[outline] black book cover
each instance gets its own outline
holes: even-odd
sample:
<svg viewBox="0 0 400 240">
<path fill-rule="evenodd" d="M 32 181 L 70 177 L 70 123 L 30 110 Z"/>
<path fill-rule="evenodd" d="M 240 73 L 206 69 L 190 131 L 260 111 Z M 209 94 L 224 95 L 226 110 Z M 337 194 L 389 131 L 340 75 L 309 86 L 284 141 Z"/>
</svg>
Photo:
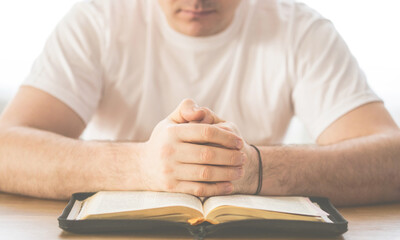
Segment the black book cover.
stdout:
<svg viewBox="0 0 400 240">
<path fill-rule="evenodd" d="M 91 219 L 87 220 L 66 220 L 74 204 L 75 200 L 83 200 L 95 194 L 93 191 L 92 193 L 77 193 L 73 194 L 69 202 L 65 208 L 62 214 L 58 219 L 60 228 L 68 232 L 91 234 L 89 233 L 132 232 L 130 233 L 139 232 L 154 231 L 155 227 L 159 231 L 175 229 L 178 231 L 188 231 L 197 239 L 202 239 L 211 234 L 217 234 L 226 231 L 232 230 L 239 231 L 263 233 L 264 232 L 269 234 L 274 233 L 332 236 L 343 234 L 347 231 L 348 223 L 340 214 L 330 202 L 327 198 L 317 197 L 310 197 L 311 201 L 317 203 L 325 212 L 329 213 L 329 217 L 333 223 L 304 221 L 294 220 L 245 220 L 228 222 L 214 225 L 206 222 L 199 225 L 193 226 L 188 223 L 178 223 L 166 221 L 137 219 L 127 220 L 106 220 L 108 219 L 95 220 Z"/>
</svg>

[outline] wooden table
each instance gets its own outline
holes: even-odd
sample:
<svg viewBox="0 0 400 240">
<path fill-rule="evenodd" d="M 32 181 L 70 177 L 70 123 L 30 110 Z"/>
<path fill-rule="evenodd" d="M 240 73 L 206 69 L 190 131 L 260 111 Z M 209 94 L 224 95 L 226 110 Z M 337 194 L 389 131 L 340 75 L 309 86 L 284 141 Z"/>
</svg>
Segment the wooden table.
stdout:
<svg viewBox="0 0 400 240">
<path fill-rule="evenodd" d="M 58 226 L 57 218 L 61 213 L 68 202 L 62 201 L 58 201 L 44 200 L 26 197 L 0 193 L 0 239 L 9 240 L 25 239 L 40 240 L 65 239 L 192 239 L 189 234 L 172 232 L 168 233 L 134 234 L 85 235 L 78 235 L 62 231 Z M 372 206 L 345 208 L 338 209 L 344 217 L 349 221 L 349 231 L 342 236 L 330 238 L 322 238 L 323 239 L 368 239 L 381 240 L 386 239 L 391 240 L 400 239 L 400 203 L 390 204 Z M 267 236 L 254 233 L 250 234 L 242 233 L 244 234 L 224 235 L 206 239 L 309 239 L 311 238 L 297 236 L 273 235 Z"/>
</svg>

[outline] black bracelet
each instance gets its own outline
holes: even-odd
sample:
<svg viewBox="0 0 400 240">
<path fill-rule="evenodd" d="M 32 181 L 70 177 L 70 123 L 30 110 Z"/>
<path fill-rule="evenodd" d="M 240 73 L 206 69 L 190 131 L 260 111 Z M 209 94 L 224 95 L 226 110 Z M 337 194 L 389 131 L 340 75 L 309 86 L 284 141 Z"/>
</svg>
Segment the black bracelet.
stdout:
<svg viewBox="0 0 400 240">
<path fill-rule="evenodd" d="M 262 188 L 263 174 L 263 170 L 261 154 L 259 150 L 256 146 L 251 144 L 250 146 L 251 146 L 257 151 L 259 163 L 259 172 L 258 185 L 255 195 L 258 195 L 260 192 Z"/>
</svg>

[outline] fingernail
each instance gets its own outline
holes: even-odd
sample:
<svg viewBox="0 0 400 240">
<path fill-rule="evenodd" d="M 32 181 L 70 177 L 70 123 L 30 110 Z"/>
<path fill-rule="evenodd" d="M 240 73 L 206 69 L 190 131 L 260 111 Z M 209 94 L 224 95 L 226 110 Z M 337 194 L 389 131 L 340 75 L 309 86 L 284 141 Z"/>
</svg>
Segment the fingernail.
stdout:
<svg viewBox="0 0 400 240">
<path fill-rule="evenodd" d="M 243 168 L 239 168 L 237 172 L 238 176 L 238 178 L 241 178 L 244 174 L 244 169 Z"/>
<path fill-rule="evenodd" d="M 236 146 L 239 150 L 240 149 L 243 147 L 243 141 L 241 140 L 236 140 Z"/>
<path fill-rule="evenodd" d="M 230 183 L 229 183 L 225 185 L 225 190 L 227 194 L 229 194 L 233 192 L 233 185 Z"/>
<path fill-rule="evenodd" d="M 244 164 L 246 160 L 246 156 L 243 152 L 241 155 L 241 163 Z"/>
</svg>

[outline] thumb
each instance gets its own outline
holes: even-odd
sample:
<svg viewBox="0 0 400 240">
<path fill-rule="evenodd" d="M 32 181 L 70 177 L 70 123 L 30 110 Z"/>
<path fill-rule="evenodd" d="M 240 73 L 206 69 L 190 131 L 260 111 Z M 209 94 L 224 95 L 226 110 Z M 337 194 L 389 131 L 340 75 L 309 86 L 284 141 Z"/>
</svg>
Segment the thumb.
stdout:
<svg viewBox="0 0 400 240">
<path fill-rule="evenodd" d="M 223 123 L 225 122 L 224 120 L 219 118 L 213 111 L 208 108 L 204 107 L 199 108 L 204 112 L 204 116 L 202 120 L 200 120 L 200 123 L 213 124 Z"/>
<path fill-rule="evenodd" d="M 168 117 L 168 118 L 176 123 L 186 123 L 194 121 L 198 122 L 202 121 L 205 115 L 205 112 L 201 109 L 200 109 L 193 99 L 184 99 L 178 106 Z"/>
</svg>

